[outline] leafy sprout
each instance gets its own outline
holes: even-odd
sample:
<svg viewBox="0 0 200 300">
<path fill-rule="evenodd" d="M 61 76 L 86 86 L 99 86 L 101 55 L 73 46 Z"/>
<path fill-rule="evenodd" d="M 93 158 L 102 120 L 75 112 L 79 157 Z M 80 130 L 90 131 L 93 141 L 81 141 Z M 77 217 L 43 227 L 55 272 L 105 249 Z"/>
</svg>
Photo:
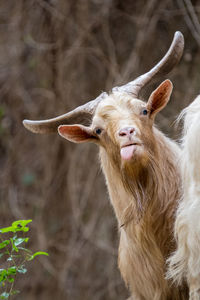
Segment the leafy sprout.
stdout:
<svg viewBox="0 0 200 300">
<path fill-rule="evenodd" d="M 13 222 L 11 226 L 0 229 L 0 259 L 3 260 L 3 268 L 0 269 L 0 299 L 10 299 L 10 297 L 19 293 L 19 291 L 14 289 L 14 285 L 17 275 L 22 274 L 26 274 L 27 270 L 25 266 L 27 262 L 33 260 L 36 256 L 43 255 L 48 256 L 48 253 L 40 251 L 34 253 L 30 250 L 26 246 L 29 240 L 29 237 L 25 236 L 29 230 L 28 224 L 32 222 L 32 220 L 18 220 Z"/>
</svg>

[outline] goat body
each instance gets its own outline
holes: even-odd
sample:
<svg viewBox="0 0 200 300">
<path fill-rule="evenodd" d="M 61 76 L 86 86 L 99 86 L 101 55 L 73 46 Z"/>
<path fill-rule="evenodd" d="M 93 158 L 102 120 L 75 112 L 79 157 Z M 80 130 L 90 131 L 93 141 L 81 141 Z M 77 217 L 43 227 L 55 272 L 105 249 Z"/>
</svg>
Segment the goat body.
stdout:
<svg viewBox="0 0 200 300">
<path fill-rule="evenodd" d="M 179 285 L 183 281 L 187 281 L 190 291 L 190 300 L 200 300 L 200 218 L 199 220 L 200 212 L 200 185 L 199 187 L 200 181 L 200 139 L 198 138 L 200 130 L 200 95 L 182 112 L 181 117 L 184 117 L 184 131 L 182 143 L 182 154 L 181 156 L 183 184 L 183 197 L 178 209 L 175 226 L 175 233 L 177 240 L 177 249 L 173 256 L 169 260 L 170 268 L 169 266 L 168 278 L 172 277 Z"/>
<path fill-rule="evenodd" d="M 170 287 L 170 283 L 165 280 L 165 274 L 166 268 L 165 263 L 166 259 L 175 248 L 173 236 L 174 213 L 180 196 L 180 175 L 177 169 L 177 158 L 179 154 L 179 150 L 176 145 L 155 129 L 154 128 L 153 141 L 155 148 L 155 155 L 152 154 L 151 158 L 146 168 L 129 173 L 129 170 L 118 170 L 112 159 L 103 148 L 100 151 L 102 166 L 105 175 L 111 201 L 113 206 L 119 223 L 120 229 L 119 266 L 122 275 L 127 285 L 130 289 L 135 299 L 184 299 L 179 294 L 176 288 Z"/>
<path fill-rule="evenodd" d="M 153 124 L 154 117 L 168 102 L 172 88 L 170 81 L 166 80 L 152 94 L 146 103 L 127 94 L 116 92 L 106 97 L 98 106 L 89 128 L 81 125 L 61 125 L 58 132 L 67 140 L 78 142 L 91 141 L 100 145 L 100 158 L 111 200 L 118 222 L 120 230 L 119 263 L 119 267 L 125 282 L 131 291 L 133 299 L 146 300 L 187 299 L 187 291 L 171 285 L 171 281 L 165 279 L 166 265 L 166 260 L 175 249 L 175 243 L 173 235 L 173 229 L 175 213 L 181 194 L 181 180 L 179 168 L 180 149 L 175 143 L 163 135 Z"/>
<path fill-rule="evenodd" d="M 127 285 L 131 291 L 134 299 L 185 299 L 184 296 L 177 288 L 170 286 L 170 282 L 165 280 L 166 260 L 175 248 L 175 243 L 173 237 L 173 228 L 175 211 L 180 197 L 180 173 L 177 167 L 180 154 L 180 150 L 177 145 L 166 137 L 154 127 L 144 138 L 144 142 L 148 152 L 148 161 L 142 165 L 137 162 L 130 164 L 118 165 L 119 159 L 113 158 L 113 152 L 109 153 L 103 146 L 100 150 L 101 163 L 105 175 L 111 201 L 117 217 L 120 229 L 119 266 L 122 275 Z M 115 107 L 117 107 L 117 102 L 115 98 Z M 99 109 L 97 115 L 101 112 Z M 111 118 L 111 110 L 109 113 Z M 126 103 L 125 99 L 122 100 Z"/>
<path fill-rule="evenodd" d="M 177 171 L 177 157 L 179 149 L 164 136 L 155 130 L 154 137 L 156 155 L 148 162 L 148 166 L 143 170 L 136 170 L 136 175 L 134 172 L 130 174 L 124 170 L 116 172 L 116 167 L 103 148 L 100 153 L 103 168 L 112 204 L 115 210 L 120 227 L 119 266 L 123 277 L 136 299 L 182 299 L 174 295 L 178 293 L 174 288 L 170 289 L 169 284 L 165 279 L 165 261 L 175 246 L 172 234 L 174 221 L 174 214 L 179 196 L 179 174 Z M 127 182 L 131 185 L 127 187 Z M 140 211 L 139 205 L 142 206 Z"/>
</svg>

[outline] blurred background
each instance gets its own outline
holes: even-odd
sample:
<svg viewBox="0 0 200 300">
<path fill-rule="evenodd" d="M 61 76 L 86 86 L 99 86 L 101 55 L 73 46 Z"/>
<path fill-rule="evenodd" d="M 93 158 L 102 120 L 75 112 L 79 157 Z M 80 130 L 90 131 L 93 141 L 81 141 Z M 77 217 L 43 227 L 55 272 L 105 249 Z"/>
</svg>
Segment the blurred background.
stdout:
<svg viewBox="0 0 200 300">
<path fill-rule="evenodd" d="M 182 60 L 169 76 L 174 85 L 174 91 L 170 102 L 157 118 L 157 125 L 168 135 L 178 140 L 179 134 L 172 124 L 178 114 L 200 91 L 200 1 L 181 0 L 18 0 L 0 1 L 0 227 L 7 226 L 13 221 L 19 219 L 32 219 L 30 247 L 34 250 L 47 251 L 50 256 L 37 258 L 28 268 L 28 273 L 19 279 L 16 287 L 23 292 L 14 299 L 27 300 L 64 300 L 68 299 L 79 300 L 125 300 L 128 294 L 117 267 L 118 227 L 109 200 L 99 163 L 97 146 L 91 145 L 74 145 L 54 134 L 45 136 L 35 135 L 27 131 L 22 125 L 22 119 L 41 119 L 50 118 L 68 111 L 96 97 L 103 91 L 109 91 L 114 85 L 125 83 L 148 70 L 164 55 L 171 43 L 175 31 L 179 30 L 185 35 L 185 50 Z M 161 81 L 149 86 L 143 94 L 145 100 L 150 92 L 165 78 L 161 78 Z"/>
</svg>

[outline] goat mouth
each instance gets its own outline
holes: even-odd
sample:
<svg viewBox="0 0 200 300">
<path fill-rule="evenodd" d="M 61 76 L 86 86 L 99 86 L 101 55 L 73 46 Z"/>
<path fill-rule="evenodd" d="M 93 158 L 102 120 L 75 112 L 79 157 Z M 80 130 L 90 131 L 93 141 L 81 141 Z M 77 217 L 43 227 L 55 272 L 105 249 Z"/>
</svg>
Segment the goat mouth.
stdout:
<svg viewBox="0 0 200 300">
<path fill-rule="evenodd" d="M 137 142 L 132 142 L 125 144 L 120 147 L 122 148 L 134 145 L 141 145 Z"/>
<path fill-rule="evenodd" d="M 137 143 L 129 143 L 131 144 L 124 145 L 121 147 L 120 154 L 123 160 L 130 160 L 133 156 L 133 155 L 135 152 L 137 148 L 137 146 L 141 145 Z"/>
</svg>

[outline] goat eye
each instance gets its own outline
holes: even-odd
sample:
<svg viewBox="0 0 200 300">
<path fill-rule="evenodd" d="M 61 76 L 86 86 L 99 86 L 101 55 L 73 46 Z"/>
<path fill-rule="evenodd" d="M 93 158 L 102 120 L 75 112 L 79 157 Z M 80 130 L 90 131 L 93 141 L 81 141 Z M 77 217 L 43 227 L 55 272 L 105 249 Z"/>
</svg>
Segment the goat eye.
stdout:
<svg viewBox="0 0 200 300">
<path fill-rule="evenodd" d="M 98 128 L 95 130 L 96 134 L 100 135 L 102 131 L 100 128 Z"/>
<path fill-rule="evenodd" d="M 147 115 L 148 113 L 148 112 L 145 108 L 142 112 L 143 115 Z"/>
</svg>

